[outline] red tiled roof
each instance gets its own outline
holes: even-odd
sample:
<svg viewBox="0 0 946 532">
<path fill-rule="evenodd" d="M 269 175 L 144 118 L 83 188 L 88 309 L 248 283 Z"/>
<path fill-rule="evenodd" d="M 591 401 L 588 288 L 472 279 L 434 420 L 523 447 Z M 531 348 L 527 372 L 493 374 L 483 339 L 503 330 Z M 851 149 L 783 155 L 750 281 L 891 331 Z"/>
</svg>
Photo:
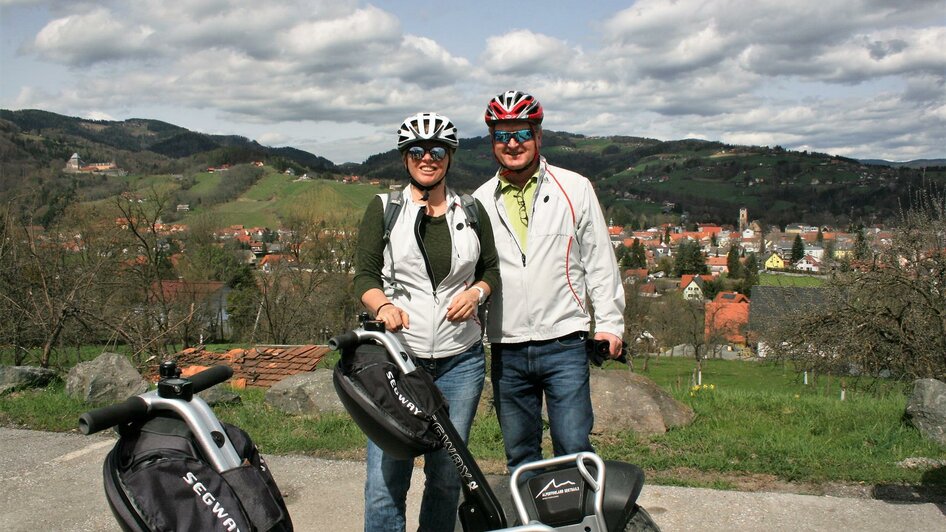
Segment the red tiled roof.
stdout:
<svg viewBox="0 0 946 532">
<path fill-rule="evenodd" d="M 230 381 L 232 386 L 240 388 L 247 386 L 262 387 L 269 387 L 289 376 L 300 373 L 313 371 L 325 355 L 331 351 L 327 346 L 315 345 L 298 345 L 296 346 L 259 346 L 248 349 L 235 349 L 225 352 L 215 352 L 206 350 L 202 347 L 189 348 L 177 354 L 177 364 L 182 370 L 182 375 L 188 376 L 210 366 L 223 364 L 230 366 L 235 372 Z"/>
</svg>

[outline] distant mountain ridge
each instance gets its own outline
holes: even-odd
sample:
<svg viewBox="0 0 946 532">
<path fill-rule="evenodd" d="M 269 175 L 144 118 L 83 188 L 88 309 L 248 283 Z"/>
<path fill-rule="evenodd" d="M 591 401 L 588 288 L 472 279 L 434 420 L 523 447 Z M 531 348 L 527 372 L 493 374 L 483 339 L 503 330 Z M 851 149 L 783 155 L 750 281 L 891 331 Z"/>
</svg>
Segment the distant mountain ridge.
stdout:
<svg viewBox="0 0 946 532">
<path fill-rule="evenodd" d="M 21 132 L 31 132 L 47 137 L 55 137 L 62 140 L 80 139 L 112 149 L 132 153 L 147 151 L 172 159 L 179 159 L 219 150 L 229 150 L 244 157 L 278 156 L 316 171 L 336 171 L 336 165 L 326 158 L 293 148 L 274 148 L 261 145 L 254 141 L 238 135 L 213 135 L 195 132 L 158 120 L 135 118 L 122 121 L 92 120 L 65 116 L 43 110 L 0 110 L 0 119 L 15 125 Z M 97 157 L 83 154 L 87 157 L 97 159 Z"/>
<path fill-rule="evenodd" d="M 920 159 L 902 162 L 890 161 L 879 159 L 860 159 L 859 161 L 864 164 L 884 166 L 913 168 L 917 169 L 931 167 L 939 167 L 946 166 L 946 159 Z"/>
<path fill-rule="evenodd" d="M 946 158 L 896 163 L 875 159 L 859 160 L 813 152 L 795 152 L 776 146 L 740 146 L 699 139 L 661 140 L 628 136 L 591 136 L 544 130 L 542 153 L 550 163 L 581 173 L 592 181 L 609 219 L 618 224 L 644 224 L 664 215 L 695 221 L 735 224 L 740 209 L 748 208 L 750 217 L 770 226 L 802 222 L 814 225 L 882 222 L 895 216 L 915 191 L 929 183 L 946 184 Z M 394 149 L 368 157 L 364 162 L 338 165 L 321 156 L 291 147 L 271 148 L 237 135 L 208 135 L 156 120 L 138 118 L 121 121 L 87 120 L 39 110 L 0 110 L 0 198 L 30 197 L 33 210 L 70 202 L 81 194 L 84 199 L 101 199 L 118 193 L 129 185 L 125 181 L 72 174 L 64 180 L 63 165 L 76 152 L 86 161 L 114 162 L 131 175 L 158 176 L 181 181 L 173 187 L 183 187 L 206 168 L 262 161 L 277 171 L 293 170 L 297 175 L 338 180 L 347 175 L 361 176 L 361 182 L 404 183 L 407 179 L 399 153 Z M 495 173 L 497 167 L 488 137 L 463 138 L 450 169 L 449 184 L 460 191 L 471 191 Z M 217 198 L 238 195 L 257 179 L 248 174 L 236 179 L 233 173 L 216 188 Z M 199 194 L 188 193 L 179 196 L 199 198 Z"/>
</svg>

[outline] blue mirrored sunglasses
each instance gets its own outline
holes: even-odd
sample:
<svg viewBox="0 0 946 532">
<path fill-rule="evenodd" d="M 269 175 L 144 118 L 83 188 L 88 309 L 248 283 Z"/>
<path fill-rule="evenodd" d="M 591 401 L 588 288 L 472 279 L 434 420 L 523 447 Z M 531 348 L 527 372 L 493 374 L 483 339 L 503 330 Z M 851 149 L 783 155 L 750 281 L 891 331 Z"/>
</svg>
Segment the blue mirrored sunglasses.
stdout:
<svg viewBox="0 0 946 532">
<path fill-rule="evenodd" d="M 534 135 L 532 129 L 521 129 L 523 130 L 511 131 L 505 131 L 497 130 L 493 132 L 493 140 L 507 145 L 511 139 L 515 138 L 518 143 L 523 143 L 532 139 Z"/>
<path fill-rule="evenodd" d="M 407 150 L 407 154 L 414 160 L 420 160 L 424 158 L 425 153 L 429 153 L 431 157 L 434 161 L 438 161 L 442 160 L 446 157 L 447 151 L 444 147 L 437 146 L 425 149 L 423 146 L 412 146 Z"/>
</svg>

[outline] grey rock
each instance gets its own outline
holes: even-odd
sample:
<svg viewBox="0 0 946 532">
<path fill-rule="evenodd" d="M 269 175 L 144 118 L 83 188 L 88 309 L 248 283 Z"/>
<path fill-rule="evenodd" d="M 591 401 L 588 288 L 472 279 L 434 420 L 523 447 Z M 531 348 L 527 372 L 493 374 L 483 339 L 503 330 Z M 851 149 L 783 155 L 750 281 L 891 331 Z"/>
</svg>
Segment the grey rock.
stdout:
<svg viewBox="0 0 946 532">
<path fill-rule="evenodd" d="M 198 396 L 206 402 L 210 407 L 221 405 L 238 405 L 242 403 L 242 398 L 237 394 L 224 386 L 216 385 L 197 394 Z"/>
<path fill-rule="evenodd" d="M 80 363 L 73 367 L 67 376 L 66 383 L 66 393 L 70 396 L 91 403 L 113 403 L 122 401 L 131 396 L 143 393 L 148 390 L 148 383 L 125 356 L 114 353 L 104 353 L 93 360 Z"/>
<path fill-rule="evenodd" d="M 315 371 L 296 374 L 282 380 L 268 389 L 265 394 L 265 402 L 277 409 L 291 414 L 314 415 L 325 413 L 344 413 L 345 409 L 337 396 L 332 380 L 332 370 L 326 369 L 316 369 Z"/>
<path fill-rule="evenodd" d="M 914 382 L 914 390 L 907 404 L 904 417 L 908 423 L 918 429 L 922 435 L 937 442 L 942 445 L 946 445 L 946 383 L 935 379 L 919 379 Z"/>
<path fill-rule="evenodd" d="M 593 433 L 612 433 L 630 430 L 640 434 L 661 434 L 673 427 L 684 426 L 695 420 L 695 414 L 690 407 L 676 400 L 668 393 L 650 379 L 630 371 L 609 371 L 595 369 L 591 370 L 591 391 L 595 420 Z"/>
<path fill-rule="evenodd" d="M 45 387 L 58 378 L 57 374 L 54 370 L 33 366 L 0 366 L 0 395 L 22 389 L 29 388 L 38 388 Z"/>
</svg>

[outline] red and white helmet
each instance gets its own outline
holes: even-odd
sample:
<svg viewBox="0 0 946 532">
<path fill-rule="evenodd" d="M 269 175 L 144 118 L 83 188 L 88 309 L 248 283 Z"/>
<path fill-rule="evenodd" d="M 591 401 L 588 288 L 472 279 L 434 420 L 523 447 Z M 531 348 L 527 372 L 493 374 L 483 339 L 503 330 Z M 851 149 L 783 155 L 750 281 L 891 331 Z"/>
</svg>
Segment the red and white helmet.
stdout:
<svg viewBox="0 0 946 532">
<path fill-rule="evenodd" d="M 523 120 L 540 125 L 544 117 L 543 109 L 538 100 L 528 93 L 511 90 L 490 99 L 485 115 L 485 122 L 489 127 L 499 121 L 512 120 Z"/>
<path fill-rule="evenodd" d="M 434 113 L 424 112 L 406 118 L 398 130 L 398 139 L 397 148 L 402 152 L 414 143 L 425 141 L 437 141 L 445 144 L 454 151 L 459 145 L 456 128 L 447 117 Z"/>
</svg>

